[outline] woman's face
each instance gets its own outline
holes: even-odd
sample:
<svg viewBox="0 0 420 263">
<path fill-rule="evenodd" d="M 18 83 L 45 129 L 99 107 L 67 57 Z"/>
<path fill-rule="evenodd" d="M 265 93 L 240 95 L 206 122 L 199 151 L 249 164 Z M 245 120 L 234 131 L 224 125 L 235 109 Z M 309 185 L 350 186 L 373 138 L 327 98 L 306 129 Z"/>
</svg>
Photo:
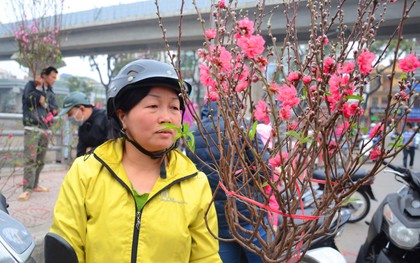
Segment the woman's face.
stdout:
<svg viewBox="0 0 420 263">
<path fill-rule="evenodd" d="M 118 110 L 118 115 L 127 134 L 130 138 L 134 140 L 147 150 L 151 152 L 155 152 L 164 150 L 169 147 L 174 143 L 177 132 L 174 130 L 164 130 L 166 127 L 160 124 L 166 123 L 170 123 L 179 127 L 181 123 L 181 117 L 180 102 L 177 94 L 172 89 L 164 87 L 153 87 L 148 94 L 127 113 Z"/>
</svg>

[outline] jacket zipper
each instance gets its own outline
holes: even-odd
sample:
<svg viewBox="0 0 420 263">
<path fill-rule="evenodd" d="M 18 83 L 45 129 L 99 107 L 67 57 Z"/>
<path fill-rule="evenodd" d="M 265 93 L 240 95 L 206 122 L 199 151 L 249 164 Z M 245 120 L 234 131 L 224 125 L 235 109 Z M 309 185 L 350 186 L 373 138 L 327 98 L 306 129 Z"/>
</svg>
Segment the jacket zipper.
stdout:
<svg viewBox="0 0 420 263">
<path fill-rule="evenodd" d="M 180 182 L 191 178 L 197 175 L 199 173 L 196 173 L 186 176 L 174 181 L 166 186 L 149 198 L 143 206 L 142 210 L 140 211 L 137 210 L 137 204 L 131 190 L 115 173 L 103 160 L 94 153 L 93 154 L 94 156 L 111 174 L 132 196 L 134 200 L 135 204 L 135 213 L 136 213 L 134 225 L 132 249 L 131 258 L 131 263 L 136 263 L 137 261 L 138 243 L 139 233 L 140 235 L 141 219 L 142 211 L 146 204 L 152 199 L 156 196 L 163 191 Z"/>
</svg>

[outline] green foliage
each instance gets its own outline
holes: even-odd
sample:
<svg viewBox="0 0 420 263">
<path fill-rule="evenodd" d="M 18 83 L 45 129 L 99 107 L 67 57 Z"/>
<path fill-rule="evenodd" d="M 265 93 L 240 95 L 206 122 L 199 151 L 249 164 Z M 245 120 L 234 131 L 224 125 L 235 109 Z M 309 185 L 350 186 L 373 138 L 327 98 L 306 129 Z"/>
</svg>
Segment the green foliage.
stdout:
<svg viewBox="0 0 420 263">
<path fill-rule="evenodd" d="M 252 128 L 249 132 L 249 136 L 251 140 L 254 140 L 255 136 L 258 123 L 256 120 L 253 124 Z"/>
<path fill-rule="evenodd" d="M 61 15 L 63 8 L 63 0 L 57 0 L 27 1 L 19 0 L 13 0 L 13 4 L 19 12 L 16 15 L 19 21 L 16 24 L 14 31 L 15 39 L 18 46 L 18 52 L 13 55 L 13 58 L 17 60 L 19 64 L 28 68 L 32 77 L 40 74 L 42 69 L 51 66 L 58 68 L 63 65 L 62 56 L 60 45 L 59 30 L 61 22 Z"/>
<path fill-rule="evenodd" d="M 188 147 L 194 152 L 195 150 L 195 138 L 193 134 L 194 131 L 191 131 L 189 128 L 189 124 L 190 123 L 186 122 L 181 126 L 180 127 L 173 125 L 175 124 L 168 123 L 164 123 L 161 125 L 166 127 L 165 130 L 169 130 L 171 129 L 177 131 L 177 134 L 175 138 L 175 141 L 179 139 L 179 138 L 183 138 Z"/>
<path fill-rule="evenodd" d="M 82 77 L 73 76 L 66 78 L 62 78 L 62 79 L 66 84 L 66 85 L 69 89 L 70 92 L 79 91 L 86 94 L 89 94 L 95 91 L 96 85 L 97 83 L 93 80 L 88 78 Z"/>
<path fill-rule="evenodd" d="M 295 131 L 291 130 L 292 131 L 288 131 L 283 134 L 288 135 L 295 137 L 293 138 L 295 138 L 302 144 L 306 143 L 310 143 L 312 138 L 312 135 L 306 137 L 302 137 L 300 134 Z"/>
</svg>

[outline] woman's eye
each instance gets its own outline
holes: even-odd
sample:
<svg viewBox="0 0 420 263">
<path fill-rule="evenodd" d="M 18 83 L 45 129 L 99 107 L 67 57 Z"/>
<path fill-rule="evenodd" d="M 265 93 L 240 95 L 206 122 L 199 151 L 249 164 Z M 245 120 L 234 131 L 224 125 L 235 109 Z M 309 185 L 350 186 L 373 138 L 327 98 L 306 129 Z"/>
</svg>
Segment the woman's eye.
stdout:
<svg viewBox="0 0 420 263">
<path fill-rule="evenodd" d="M 172 109 L 176 110 L 180 110 L 178 106 L 173 106 Z"/>
</svg>

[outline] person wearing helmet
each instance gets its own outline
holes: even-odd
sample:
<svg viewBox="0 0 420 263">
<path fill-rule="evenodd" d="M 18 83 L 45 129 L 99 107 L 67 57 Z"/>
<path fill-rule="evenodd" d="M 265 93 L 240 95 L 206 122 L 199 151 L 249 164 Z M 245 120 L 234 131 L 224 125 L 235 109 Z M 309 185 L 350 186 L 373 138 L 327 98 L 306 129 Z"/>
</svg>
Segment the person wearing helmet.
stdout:
<svg viewBox="0 0 420 263">
<path fill-rule="evenodd" d="M 115 131 L 115 140 L 110 140 L 99 146 L 90 154 L 76 159 L 64 180 L 54 210 L 54 220 L 48 235 L 57 235 L 68 243 L 74 249 L 79 262 L 221 262 L 218 250 L 216 211 L 212 202 L 212 193 L 206 176 L 183 154 L 176 147 L 176 130 L 166 128 L 165 124 L 181 126 L 184 104 L 180 92 L 190 93 L 191 88 L 190 84 L 178 80 L 176 72 L 170 65 L 152 60 L 136 60 L 123 67 L 111 83 L 108 95 L 107 112 Z M 47 255 L 55 247 L 45 238 L 45 251 Z"/>
<path fill-rule="evenodd" d="M 73 92 L 66 96 L 63 102 L 63 107 L 58 115 L 62 116 L 66 115 L 71 124 L 78 126 L 78 141 L 76 151 L 76 157 L 82 156 L 109 139 L 111 139 L 111 135 L 110 131 L 111 127 L 108 120 L 106 110 L 94 107 L 85 94 L 80 92 Z"/>
</svg>

